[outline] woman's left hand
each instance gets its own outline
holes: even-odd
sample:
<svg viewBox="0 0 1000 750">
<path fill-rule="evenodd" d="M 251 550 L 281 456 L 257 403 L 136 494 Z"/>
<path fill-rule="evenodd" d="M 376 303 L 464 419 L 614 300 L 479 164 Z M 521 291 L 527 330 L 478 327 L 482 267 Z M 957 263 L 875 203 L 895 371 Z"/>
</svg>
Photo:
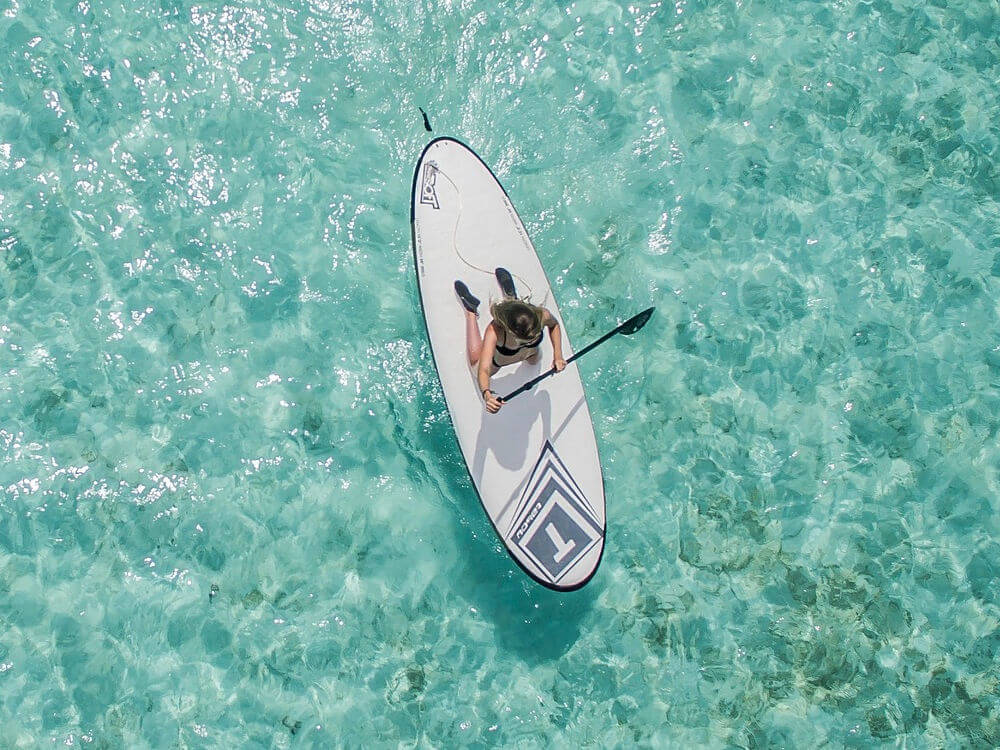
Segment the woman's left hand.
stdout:
<svg viewBox="0 0 1000 750">
<path fill-rule="evenodd" d="M 556 372 L 561 372 L 566 366 L 566 361 L 561 358 L 554 358 L 552 365 Z"/>
</svg>

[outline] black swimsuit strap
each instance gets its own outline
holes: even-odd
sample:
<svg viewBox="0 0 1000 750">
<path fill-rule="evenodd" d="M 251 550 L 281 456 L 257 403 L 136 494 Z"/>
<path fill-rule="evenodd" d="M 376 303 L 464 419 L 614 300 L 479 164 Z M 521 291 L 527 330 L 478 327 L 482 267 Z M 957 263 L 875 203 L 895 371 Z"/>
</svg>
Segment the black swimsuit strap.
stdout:
<svg viewBox="0 0 1000 750">
<path fill-rule="evenodd" d="M 542 335 L 540 332 L 538 336 L 534 341 L 512 349 L 501 345 L 498 343 L 495 348 L 501 354 L 505 356 L 513 356 L 525 349 L 538 347 L 542 340 Z"/>
</svg>

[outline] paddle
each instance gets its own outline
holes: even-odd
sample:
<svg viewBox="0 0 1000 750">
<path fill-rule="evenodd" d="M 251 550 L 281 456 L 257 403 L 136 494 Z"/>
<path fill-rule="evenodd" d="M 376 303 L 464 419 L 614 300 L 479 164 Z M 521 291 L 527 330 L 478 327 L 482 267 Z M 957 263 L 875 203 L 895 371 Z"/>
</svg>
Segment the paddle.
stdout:
<svg viewBox="0 0 1000 750">
<path fill-rule="evenodd" d="M 573 355 L 565 362 L 568 364 L 581 357 L 604 342 L 617 334 L 630 335 L 635 333 L 646 324 L 656 308 L 652 307 L 638 314 Z M 541 381 L 557 372 L 555 368 L 551 369 L 526 383 L 516 390 L 499 399 L 504 404 L 518 395 L 529 390 Z"/>
</svg>

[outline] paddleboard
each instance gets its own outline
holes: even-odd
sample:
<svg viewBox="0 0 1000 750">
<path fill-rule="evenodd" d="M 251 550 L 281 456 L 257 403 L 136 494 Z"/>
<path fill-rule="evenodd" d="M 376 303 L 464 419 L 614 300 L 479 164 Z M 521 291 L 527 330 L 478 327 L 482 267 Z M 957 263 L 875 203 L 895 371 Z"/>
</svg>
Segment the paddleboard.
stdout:
<svg viewBox="0 0 1000 750">
<path fill-rule="evenodd" d="M 530 302 L 547 308 L 560 323 L 564 358 L 572 356 L 572 347 L 549 283 L 536 251 L 509 197 L 486 163 L 470 148 L 454 138 L 437 138 L 427 145 L 417 163 L 410 200 L 414 258 L 420 298 L 432 353 L 462 456 L 484 511 L 511 557 L 532 579 L 553 590 L 568 591 L 582 587 L 596 572 L 605 546 L 606 518 L 604 485 L 594 430 L 581 379 L 575 363 L 504 405 L 497 414 L 488 414 L 466 352 L 466 325 L 464 310 L 454 291 L 454 280 L 461 279 L 480 300 L 480 332 L 490 323 L 489 301 L 502 298 L 493 270 L 501 266 L 511 271 L 519 296 L 530 295 Z M 548 333 L 544 334 L 538 363 L 523 362 L 503 368 L 492 378 L 492 391 L 505 395 L 552 366 L 552 348 Z"/>
</svg>

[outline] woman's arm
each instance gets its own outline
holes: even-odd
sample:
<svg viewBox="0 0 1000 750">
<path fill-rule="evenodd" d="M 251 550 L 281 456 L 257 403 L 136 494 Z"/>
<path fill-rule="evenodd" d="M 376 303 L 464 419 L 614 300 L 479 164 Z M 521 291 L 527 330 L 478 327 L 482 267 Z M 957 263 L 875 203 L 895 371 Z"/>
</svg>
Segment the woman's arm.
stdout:
<svg viewBox="0 0 1000 750">
<path fill-rule="evenodd" d="M 477 372 L 477 380 L 481 394 L 487 409 L 491 413 L 496 413 L 500 408 L 502 404 L 490 390 L 490 384 L 492 365 L 497 339 L 493 322 L 487 326 L 483 339 L 483 344 L 479 360 Z"/>
<path fill-rule="evenodd" d="M 553 315 L 546 309 L 544 312 L 543 323 L 549 330 L 550 338 L 553 349 L 553 361 L 552 366 L 558 372 L 563 370 L 567 366 L 562 353 L 561 330 L 560 325 Z"/>
</svg>

